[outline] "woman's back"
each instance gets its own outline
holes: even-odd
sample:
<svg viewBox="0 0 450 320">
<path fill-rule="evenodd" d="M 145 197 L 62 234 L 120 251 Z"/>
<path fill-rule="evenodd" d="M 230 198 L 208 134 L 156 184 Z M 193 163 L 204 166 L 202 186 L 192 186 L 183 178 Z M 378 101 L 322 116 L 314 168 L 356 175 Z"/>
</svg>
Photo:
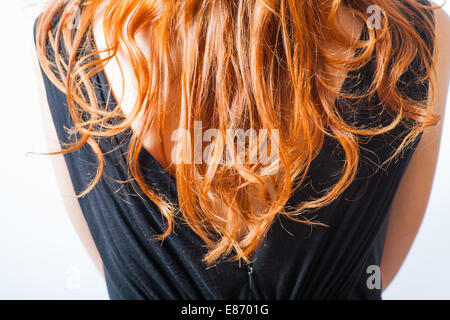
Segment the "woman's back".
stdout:
<svg viewBox="0 0 450 320">
<path fill-rule="evenodd" d="M 411 129 L 408 122 L 401 122 L 388 132 L 361 138 L 358 161 L 354 178 L 323 206 L 310 207 L 316 210 L 302 212 L 302 217 L 307 223 L 294 222 L 291 216 L 279 214 L 273 219 L 246 263 L 239 261 L 227 261 L 231 252 L 216 260 L 208 267 L 202 259 L 210 252 L 190 215 L 175 215 L 174 231 L 161 243 L 154 238 L 166 231 L 167 221 L 157 197 L 142 188 L 142 184 L 150 186 L 176 208 L 190 199 L 178 187 L 180 176 L 175 165 L 165 159 L 157 143 L 159 137 L 158 122 L 156 126 L 148 125 L 144 131 L 137 125 L 131 125 L 113 136 L 97 139 L 98 146 L 102 153 L 102 176 L 91 190 L 78 200 L 103 262 L 110 298 L 227 299 L 371 298 L 380 298 L 381 289 L 375 280 L 373 288 L 367 285 L 373 270 L 380 266 L 389 213 L 397 188 L 421 136 L 417 136 L 397 159 L 380 168 L 400 146 L 404 137 Z M 336 130 L 323 135 L 323 144 L 309 163 L 306 174 L 284 204 L 285 208 L 293 208 L 309 202 L 323 190 L 332 190 L 340 181 L 337 174 L 349 156 L 349 145 L 341 142 L 346 138 L 335 139 Z M 363 127 L 375 123 L 386 126 L 395 118 L 389 112 L 379 117 L 382 104 L 377 94 L 356 99 L 339 96 L 335 101 L 336 110 L 340 111 L 346 122 Z M 97 171 L 98 155 L 90 149 L 93 145 L 86 144 L 64 156 L 75 191 L 81 194 Z M 357 95 L 369 92 L 377 65 L 376 50 L 367 64 L 347 73 L 341 71 L 331 79 L 332 87 L 348 94 Z M 44 73 L 48 102 L 58 137 L 62 142 L 73 142 L 73 137 L 68 136 L 66 129 L 74 126 L 73 116 L 66 104 L 66 97 Z M 112 112 L 116 109 L 120 84 L 114 74 L 118 71 L 108 67 L 90 77 L 97 104 Z M 130 144 L 134 143 L 133 132 L 146 132 L 142 137 L 143 149 L 138 153 L 136 159 L 142 181 L 130 179 Z M 164 139 L 168 142 L 173 131 L 186 111 L 175 105 L 167 114 Z M 404 88 L 404 93 L 417 101 L 428 96 L 427 82 Z M 401 80 L 413 85 L 424 73 L 418 64 L 412 63 Z M 344 14 L 353 31 L 353 35 L 361 34 L 361 40 L 369 39 L 371 29 L 360 25 Z M 93 43 L 101 43 L 99 33 L 89 34 L 84 40 L 91 43 L 90 51 L 97 51 Z M 137 97 L 132 95 L 120 104 L 121 109 L 129 116 L 133 108 L 126 104 Z M 330 50 L 330 54 L 349 59 L 349 50 Z M 433 42 L 424 33 L 423 39 L 429 49 L 433 52 Z M 183 94 L 175 91 L 166 102 L 177 101 L 176 97 Z M 175 144 L 165 143 L 165 154 L 173 150 Z M 113 117 L 105 122 L 111 126 L 121 122 Z M 125 85 L 125 92 L 133 92 L 132 87 Z M 126 83 L 132 83 L 132 78 L 125 78 Z M 361 56 L 365 53 L 359 50 L 355 55 Z M 233 246 L 237 251 L 246 247 Z M 222 219 L 226 219 L 226 213 L 218 216 Z M 331 74 L 335 69 L 331 68 L 326 71 Z"/>
</svg>

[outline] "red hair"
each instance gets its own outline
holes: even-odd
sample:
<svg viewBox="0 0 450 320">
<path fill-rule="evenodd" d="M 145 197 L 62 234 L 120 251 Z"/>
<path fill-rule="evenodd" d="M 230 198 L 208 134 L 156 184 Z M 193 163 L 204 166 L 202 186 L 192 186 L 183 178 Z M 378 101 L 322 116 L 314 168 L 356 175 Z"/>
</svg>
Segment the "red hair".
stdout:
<svg viewBox="0 0 450 320">
<path fill-rule="evenodd" d="M 66 96 L 75 131 L 81 138 L 61 153 L 71 152 L 88 143 L 97 154 L 98 162 L 97 176 L 80 196 L 87 194 L 101 178 L 103 167 L 103 158 L 98 139 L 115 135 L 129 128 L 139 114 L 145 121 L 133 131 L 128 156 L 129 170 L 143 191 L 159 208 L 167 223 L 167 231 L 157 237 L 164 240 L 173 230 L 175 216 L 179 209 L 188 224 L 204 241 L 210 250 L 203 260 L 210 264 L 233 252 L 233 259 L 248 260 L 255 251 L 277 215 L 284 215 L 306 224 L 318 223 L 302 219 L 301 213 L 328 205 L 346 189 L 355 177 L 360 159 L 359 138 L 384 134 L 404 122 L 408 124 L 408 132 L 390 160 L 411 144 L 425 128 L 436 124 L 439 118 L 431 113 L 429 99 L 418 101 L 404 95 L 397 85 L 413 59 L 423 61 L 424 80 L 431 80 L 433 71 L 432 52 L 422 37 L 434 38 L 433 20 L 425 6 L 416 1 L 348 0 L 184 0 L 124 0 L 107 1 L 103 23 L 108 46 L 107 59 L 99 59 L 99 52 L 89 53 L 85 48 L 96 10 L 103 0 L 50 1 L 37 23 L 37 47 L 41 66 L 48 77 Z M 261 173 L 261 164 L 238 163 L 224 164 L 191 164 L 181 163 L 176 165 L 176 178 L 179 204 L 178 208 L 145 182 L 139 169 L 137 156 L 143 147 L 143 140 L 152 122 L 160 124 L 160 146 L 162 151 L 165 114 L 168 107 L 168 96 L 177 94 L 179 104 L 186 117 L 179 125 L 193 136 L 194 121 L 202 121 L 206 128 L 217 128 L 224 138 L 229 128 L 279 130 L 279 171 L 268 176 Z M 112 110 L 107 110 L 98 103 L 90 77 L 102 70 L 107 62 L 115 57 L 120 47 L 127 53 L 138 84 L 138 98 L 132 113 L 126 117 L 120 111 L 120 104 Z M 290 210 L 285 209 L 291 193 L 304 182 L 311 163 L 322 148 L 325 134 L 337 141 L 346 155 L 340 177 L 336 184 Z M 392 115 L 392 122 L 384 126 L 356 126 L 343 118 L 335 104 L 336 97 L 354 100 L 376 95 Z M 327 66 L 347 71 L 359 69 L 372 58 L 376 49 L 376 64 L 370 89 L 362 95 L 340 92 L 328 84 Z M 366 24 L 367 7 L 374 5 L 382 11 L 380 29 L 368 28 L 368 40 L 357 41 L 344 33 L 338 19 L 338 11 L 345 6 Z M 359 49 L 361 53 L 349 59 L 338 59 L 329 54 L 327 46 L 331 41 L 345 48 Z M 147 59 L 136 41 L 136 35 L 143 29 L 151 30 L 148 41 L 151 57 Z M 219 159 L 225 152 L 224 139 L 214 140 L 212 157 Z M 251 194 L 257 194 L 260 208 L 255 207 Z M 52 20 L 59 14 L 56 31 L 52 29 Z M 216 214 L 219 207 L 226 210 L 225 218 Z M 74 15 L 73 7 L 81 8 L 79 16 Z M 79 24 L 77 29 L 72 28 L 75 18 Z M 188 139 L 184 139 L 184 146 L 193 143 Z M 407 14 L 414 17 L 414 22 L 406 18 Z M 121 120 L 110 124 L 112 118 Z"/>
</svg>

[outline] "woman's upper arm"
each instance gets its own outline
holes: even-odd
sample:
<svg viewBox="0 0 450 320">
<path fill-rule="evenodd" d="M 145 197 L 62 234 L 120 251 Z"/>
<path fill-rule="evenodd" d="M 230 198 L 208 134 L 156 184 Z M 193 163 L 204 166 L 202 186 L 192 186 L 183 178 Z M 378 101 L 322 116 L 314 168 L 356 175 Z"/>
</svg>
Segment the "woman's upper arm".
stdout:
<svg viewBox="0 0 450 320">
<path fill-rule="evenodd" d="M 450 27 L 450 19 L 442 9 L 435 10 L 436 32 L 436 41 L 434 58 L 436 62 L 437 78 L 437 84 L 435 92 L 435 101 L 432 107 L 433 113 L 441 116 L 441 120 L 437 126 L 426 129 L 412 156 L 408 167 L 404 174 L 396 193 L 391 209 L 382 260 L 381 265 L 383 289 L 387 287 L 398 271 L 407 255 L 422 222 L 427 206 L 434 177 L 440 144 L 446 102 L 449 83 L 450 65 L 449 61 L 450 49 L 448 34 Z"/>
<path fill-rule="evenodd" d="M 74 190 L 66 164 L 64 157 L 61 153 L 56 155 L 51 155 L 52 164 L 56 175 L 57 181 L 66 209 L 79 237 L 102 275 L 103 275 L 103 266 L 102 261 L 87 224 L 83 214 Z M 62 150 L 59 141 L 47 100 L 42 74 L 40 69 L 36 51 L 33 51 L 33 57 L 36 75 L 41 101 L 41 112 L 43 119 L 49 152 L 54 152 Z"/>
</svg>

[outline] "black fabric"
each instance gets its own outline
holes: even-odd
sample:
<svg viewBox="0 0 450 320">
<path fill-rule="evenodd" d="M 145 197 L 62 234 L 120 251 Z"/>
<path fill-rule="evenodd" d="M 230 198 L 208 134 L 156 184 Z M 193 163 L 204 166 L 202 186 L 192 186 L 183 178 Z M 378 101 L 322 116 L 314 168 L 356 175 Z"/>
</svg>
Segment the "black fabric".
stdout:
<svg viewBox="0 0 450 320">
<path fill-rule="evenodd" d="M 127 131 L 114 137 L 100 140 L 100 145 L 104 153 L 104 173 L 100 181 L 92 191 L 78 200 L 103 261 L 108 291 L 111 299 L 381 299 L 381 291 L 367 288 L 367 268 L 371 265 L 380 265 L 391 202 L 416 145 L 421 137 L 397 160 L 384 169 L 377 170 L 377 165 L 391 153 L 404 129 L 401 125 L 391 133 L 374 137 L 363 144 L 357 178 L 340 197 L 331 204 L 309 215 L 329 227 L 311 227 L 280 217 L 275 221 L 257 252 L 252 263 L 253 273 L 247 265 L 222 260 L 208 270 L 200 260 L 206 251 L 200 238 L 180 219 L 175 232 L 161 244 L 152 238 L 165 230 L 162 217 L 155 204 L 150 201 L 133 182 L 119 183 L 129 178 L 126 156 L 131 131 Z M 307 185 L 292 195 L 288 204 L 294 205 L 306 199 L 313 190 L 320 190 L 329 183 L 334 173 L 341 169 L 343 153 L 338 144 L 329 138 L 325 138 L 324 148 L 312 163 Z M 96 170 L 96 156 L 89 146 L 85 146 L 64 156 L 75 191 L 79 193 L 88 185 Z M 65 95 L 43 74 L 48 102 L 59 140 L 70 143 L 75 138 L 66 132 L 73 124 L 67 108 Z M 176 182 L 149 153 L 143 150 L 138 158 L 147 182 L 155 186 L 173 202 L 178 204 Z M 336 103 L 357 122 L 372 121 L 370 117 L 381 105 L 376 96 L 372 101 L 348 101 L 340 100 Z M 374 66 L 374 60 L 360 70 L 350 73 L 342 88 L 351 92 L 364 91 L 370 81 Z M 114 108 L 105 74 L 101 72 L 93 78 L 100 101 Z M 428 85 L 408 86 L 407 94 L 427 96 Z M 411 69 L 404 77 L 406 83 L 413 84 L 416 70 Z M 368 37 L 366 27 L 361 37 Z M 433 44 L 424 36 L 431 49 Z M 370 102 L 370 109 L 363 109 Z"/>
</svg>

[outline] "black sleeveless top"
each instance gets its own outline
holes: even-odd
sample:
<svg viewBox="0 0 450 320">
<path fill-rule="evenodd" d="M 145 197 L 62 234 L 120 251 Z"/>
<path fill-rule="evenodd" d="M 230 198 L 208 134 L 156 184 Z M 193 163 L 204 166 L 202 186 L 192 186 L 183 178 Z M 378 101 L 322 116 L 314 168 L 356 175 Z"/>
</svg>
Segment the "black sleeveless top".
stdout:
<svg viewBox="0 0 450 320">
<path fill-rule="evenodd" d="M 183 222 L 179 223 L 172 234 L 161 244 L 153 238 L 164 231 L 164 222 L 156 205 L 149 200 L 134 182 L 121 183 L 129 178 L 126 156 L 131 130 L 99 142 L 104 155 L 104 173 L 96 187 L 78 201 L 102 259 L 108 292 L 111 299 L 381 299 L 381 290 L 375 285 L 376 268 L 380 265 L 390 208 L 397 188 L 420 137 L 397 159 L 384 168 L 377 167 L 398 146 L 405 127 L 400 126 L 394 130 L 362 142 L 361 159 L 356 178 L 340 197 L 331 204 L 310 215 L 329 227 L 310 227 L 279 216 L 273 224 L 250 264 L 222 260 L 212 267 L 207 269 L 201 260 L 206 251 L 202 240 Z M 287 205 L 294 205 L 307 199 L 313 190 L 323 190 L 342 165 L 342 150 L 336 142 L 326 137 L 322 151 L 312 163 L 306 186 L 292 195 Z M 96 157 L 90 146 L 86 145 L 77 151 L 64 155 L 73 186 L 77 193 L 82 192 L 96 173 Z M 178 204 L 176 180 L 147 152 L 143 149 L 138 159 L 146 181 L 155 187 L 174 203 Z M 63 142 L 74 141 L 65 130 L 73 125 L 67 108 L 65 95 L 43 75 L 49 105 L 59 140 Z M 336 102 L 346 117 L 350 117 L 354 124 L 376 120 L 381 107 L 380 101 L 375 97 L 370 100 L 346 101 L 340 99 Z M 368 89 L 375 64 L 375 54 L 372 61 L 359 70 L 349 73 L 343 85 L 342 91 L 361 93 Z M 427 98 L 428 83 L 416 84 L 419 62 L 415 61 L 401 79 L 404 92 L 415 99 Z M 105 74 L 101 72 L 93 78 L 100 101 L 114 106 Z M 423 34 L 424 39 L 432 50 L 434 44 Z M 368 31 L 365 26 L 361 37 L 367 39 Z M 383 116 L 376 121 L 389 121 L 389 116 Z"/>
</svg>

